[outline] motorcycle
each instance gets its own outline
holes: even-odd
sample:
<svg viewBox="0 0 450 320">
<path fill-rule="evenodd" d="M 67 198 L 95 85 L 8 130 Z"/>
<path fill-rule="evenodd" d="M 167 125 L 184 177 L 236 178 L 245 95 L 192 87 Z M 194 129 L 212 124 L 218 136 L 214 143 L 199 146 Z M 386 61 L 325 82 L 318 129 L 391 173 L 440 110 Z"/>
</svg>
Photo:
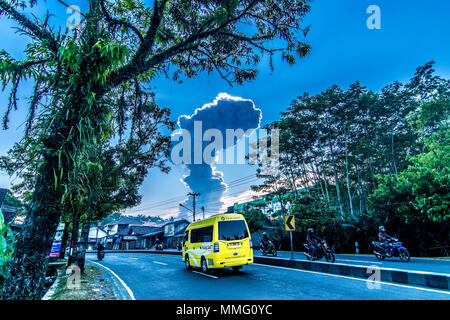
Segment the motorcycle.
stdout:
<svg viewBox="0 0 450 320">
<path fill-rule="evenodd" d="M 263 256 L 267 256 L 265 255 L 270 254 L 274 256 L 274 257 L 277 256 L 277 251 L 275 247 L 275 246 L 272 241 L 270 241 L 265 249 L 261 242 L 260 250 Z"/>
<path fill-rule="evenodd" d="M 162 251 L 163 251 L 163 244 L 156 244 L 155 246 L 155 250 Z"/>
<path fill-rule="evenodd" d="M 410 261 L 410 254 L 406 247 L 403 246 L 402 242 L 399 242 L 398 238 L 395 237 L 390 240 L 387 248 L 383 246 L 381 242 L 373 241 L 372 244 L 374 245 L 374 249 L 373 253 L 378 260 L 383 260 L 387 257 L 399 257 L 402 262 L 406 262 Z"/>
<path fill-rule="evenodd" d="M 327 262 L 335 262 L 335 257 L 331 249 L 326 242 L 327 241 L 322 241 L 321 243 L 316 246 L 316 255 L 314 256 L 313 257 L 311 245 L 306 243 L 304 245 L 307 251 L 304 253 L 307 259 L 310 260 L 314 261 L 321 260 L 324 256 Z"/>
<path fill-rule="evenodd" d="M 100 261 L 104 258 L 105 254 L 104 250 L 101 250 L 97 252 L 97 256 L 99 262 Z"/>
</svg>

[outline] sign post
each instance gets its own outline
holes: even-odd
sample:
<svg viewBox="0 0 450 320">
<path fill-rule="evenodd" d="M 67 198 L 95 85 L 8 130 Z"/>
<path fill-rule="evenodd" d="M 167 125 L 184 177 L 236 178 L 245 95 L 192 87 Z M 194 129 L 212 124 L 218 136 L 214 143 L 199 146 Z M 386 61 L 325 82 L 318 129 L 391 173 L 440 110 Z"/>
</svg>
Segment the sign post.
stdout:
<svg viewBox="0 0 450 320">
<path fill-rule="evenodd" d="M 285 229 L 290 232 L 291 253 L 291 260 L 293 260 L 293 240 L 292 231 L 296 230 L 295 229 L 295 220 L 294 215 L 286 215 L 285 218 Z"/>
</svg>

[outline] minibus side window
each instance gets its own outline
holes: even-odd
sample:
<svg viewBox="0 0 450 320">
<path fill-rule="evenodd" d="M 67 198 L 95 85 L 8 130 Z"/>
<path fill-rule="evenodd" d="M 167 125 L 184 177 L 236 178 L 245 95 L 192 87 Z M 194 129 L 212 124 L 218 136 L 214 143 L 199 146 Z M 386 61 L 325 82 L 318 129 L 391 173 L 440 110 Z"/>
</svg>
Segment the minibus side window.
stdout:
<svg viewBox="0 0 450 320">
<path fill-rule="evenodd" d="M 184 234 L 182 241 L 183 246 L 188 239 L 189 235 L 189 231 L 186 231 Z"/>
<path fill-rule="evenodd" d="M 203 227 L 205 228 L 192 229 L 191 232 L 191 243 L 193 243 L 212 242 L 213 234 L 213 226 Z"/>
</svg>

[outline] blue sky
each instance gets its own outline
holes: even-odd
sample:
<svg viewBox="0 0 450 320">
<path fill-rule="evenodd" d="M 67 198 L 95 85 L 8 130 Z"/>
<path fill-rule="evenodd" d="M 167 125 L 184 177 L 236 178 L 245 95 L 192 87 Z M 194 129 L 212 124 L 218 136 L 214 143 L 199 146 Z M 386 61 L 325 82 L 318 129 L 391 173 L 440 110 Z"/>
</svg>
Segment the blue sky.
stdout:
<svg viewBox="0 0 450 320">
<path fill-rule="evenodd" d="M 158 79 L 154 82 L 157 103 L 161 106 L 171 108 L 173 120 L 184 114 L 191 115 L 195 109 L 212 102 L 219 93 L 223 92 L 246 99 L 251 99 L 262 112 L 262 125 L 280 118 L 279 114 L 287 108 L 292 100 L 304 92 L 317 93 L 334 84 L 346 88 L 352 83 L 358 80 L 370 89 L 378 91 L 384 86 L 396 80 L 407 81 L 419 66 L 431 60 L 436 60 L 435 69 L 440 76 L 450 78 L 450 21 L 448 17 L 450 2 L 439 0 L 422 1 L 418 0 L 317 0 L 312 3 L 312 11 L 304 21 L 305 25 L 313 24 L 306 40 L 312 47 L 311 53 L 292 67 L 282 62 L 279 57 L 275 58 L 275 70 L 272 74 L 265 58 L 259 66 L 259 77 L 251 82 L 231 87 L 216 74 L 202 74 L 195 79 L 186 79 L 180 84 L 164 79 Z M 175 166 L 168 176 L 152 169 L 140 190 L 144 196 L 142 206 L 127 212 L 135 214 L 163 215 L 173 211 L 188 191 L 180 180 L 187 172 L 182 168 Z M 0 131 L 0 155 L 4 154 L 21 136 L 26 115 L 26 102 L 23 98 L 20 110 L 12 113 L 9 131 Z M 23 56 L 27 38 L 18 35 L 10 28 L 14 24 L 0 17 L 0 49 L 5 49 L 19 59 Z M 222 172 L 225 183 L 254 174 L 256 168 L 246 165 L 217 165 L 217 170 Z M 55 24 L 63 24 L 66 17 L 66 8 L 54 0 L 38 1 L 39 5 L 33 12 L 39 17 L 47 9 L 57 16 L 53 19 Z M 371 5 L 378 5 L 381 10 L 381 30 L 369 30 L 365 24 L 369 15 L 365 10 Z M 236 184 L 228 193 L 233 196 L 226 200 L 232 204 L 234 197 L 247 190 L 251 183 Z M 0 112 L 3 117 L 8 96 L 5 92 L 0 94 Z M 0 172 L 0 187 L 10 187 L 10 178 Z M 84 1 L 70 0 L 70 4 L 79 5 L 82 9 L 86 7 Z M 28 84 L 21 89 L 25 95 L 30 89 Z M 172 198 L 176 199 L 156 206 L 161 201 Z M 211 204 L 210 214 L 218 208 Z M 246 194 L 240 199 L 249 199 Z"/>
</svg>

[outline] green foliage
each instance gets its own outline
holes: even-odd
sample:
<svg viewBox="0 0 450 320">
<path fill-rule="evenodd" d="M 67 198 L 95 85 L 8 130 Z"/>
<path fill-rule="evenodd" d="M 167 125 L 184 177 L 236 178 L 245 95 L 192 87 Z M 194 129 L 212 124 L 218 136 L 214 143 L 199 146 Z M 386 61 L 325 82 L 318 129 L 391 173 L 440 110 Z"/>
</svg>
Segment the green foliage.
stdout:
<svg viewBox="0 0 450 320">
<path fill-rule="evenodd" d="M 2 212 L 0 208 L 0 290 L 1 288 L 7 272 L 10 260 L 14 251 L 15 238 L 9 226 L 4 223 L 4 218 Z"/>
<path fill-rule="evenodd" d="M 279 129 L 279 147 L 280 157 L 279 170 L 276 175 L 260 175 L 266 167 L 257 169 L 257 176 L 264 179 L 264 183 L 252 189 L 273 195 L 279 202 L 282 210 L 275 215 L 282 216 L 288 212 L 296 215 L 296 222 L 300 231 L 294 238 L 303 237 L 304 228 L 312 227 L 336 241 L 337 248 L 353 251 L 354 241 L 365 242 L 368 233 L 375 238 L 378 224 L 393 225 L 397 231 L 412 232 L 421 224 L 440 229 L 437 235 L 426 231 L 422 239 L 415 241 L 416 247 L 411 248 L 413 253 L 425 254 L 425 244 L 430 243 L 445 243 L 449 238 L 445 230 L 449 220 L 449 202 L 450 138 L 448 129 L 450 109 L 450 81 L 434 74 L 432 61 L 419 68 L 408 83 L 395 82 L 386 86 L 378 93 L 367 89 L 357 81 L 346 90 L 334 85 L 316 95 L 305 93 L 293 101 L 287 111 L 282 113 L 281 119 L 266 126 L 267 129 Z M 305 193 L 291 199 L 283 200 L 277 193 L 305 189 Z M 280 233 L 284 233 L 281 221 L 278 227 Z M 401 227 L 406 223 L 408 228 Z"/>
<path fill-rule="evenodd" d="M 376 209 L 390 215 L 396 215 L 404 218 L 405 222 L 412 222 L 416 221 L 423 222 L 429 221 L 438 222 L 445 222 L 450 220 L 450 147 L 448 141 L 450 141 L 450 134 L 447 126 L 443 126 L 439 131 L 432 134 L 425 142 L 426 152 L 410 158 L 411 164 L 405 171 L 401 172 L 394 176 L 386 176 L 380 177 L 379 185 L 370 198 Z"/>
<path fill-rule="evenodd" d="M 250 232 L 253 233 L 263 229 L 268 223 L 269 222 L 267 218 L 262 212 L 261 210 L 257 209 L 250 209 L 243 212 L 242 212 L 247 222 Z"/>
<path fill-rule="evenodd" d="M 314 228 L 317 232 L 322 233 L 333 224 L 339 217 L 339 212 L 337 207 L 327 207 L 323 200 L 316 196 L 312 195 L 304 195 L 294 200 L 290 213 L 295 215 L 296 223 L 296 229 L 300 232 L 306 232 L 308 228 Z"/>
</svg>

